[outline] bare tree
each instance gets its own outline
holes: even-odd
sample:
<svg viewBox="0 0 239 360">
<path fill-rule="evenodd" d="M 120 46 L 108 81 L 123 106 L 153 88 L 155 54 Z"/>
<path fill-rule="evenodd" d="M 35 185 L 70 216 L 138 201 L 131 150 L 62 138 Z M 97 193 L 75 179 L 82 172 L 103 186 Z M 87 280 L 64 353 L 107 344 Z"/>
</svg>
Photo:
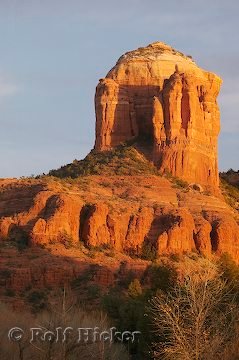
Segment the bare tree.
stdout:
<svg viewBox="0 0 239 360">
<path fill-rule="evenodd" d="M 5 306 L 0 304 L 0 321 L 1 325 L 0 334 L 0 360 L 32 360 L 74 360 L 78 359 L 87 360 L 128 360 L 128 356 L 126 348 L 122 345 L 102 341 L 98 336 L 96 341 L 92 341 L 91 337 L 85 342 L 84 340 L 79 342 L 79 335 L 78 328 L 93 328 L 97 327 L 99 333 L 110 329 L 111 325 L 105 314 L 99 311 L 90 312 L 77 306 L 74 296 L 69 289 L 64 289 L 63 294 L 58 294 L 57 301 L 46 311 L 35 316 L 35 317 L 26 312 L 18 313 L 13 312 Z M 8 330 L 17 326 L 24 330 L 25 336 L 19 341 L 9 341 L 8 336 Z M 36 336 L 36 341 L 30 342 L 31 335 L 28 330 L 31 328 L 42 329 L 39 336 Z M 59 341 L 56 341 L 56 328 L 61 329 Z M 63 341 L 63 331 L 67 329 L 65 341 Z M 41 335 L 47 332 L 47 337 L 42 341 Z"/>
<path fill-rule="evenodd" d="M 154 359 L 183 360 L 204 360 L 227 359 L 226 350 L 235 342 L 237 331 L 236 326 L 238 319 L 238 311 L 233 298 L 225 282 L 221 280 L 220 276 L 213 277 L 210 271 L 206 271 L 200 274 L 192 274 L 186 277 L 182 283 L 177 283 L 172 291 L 168 295 L 159 294 L 152 299 L 150 303 L 149 312 L 152 318 L 153 325 L 157 341 L 153 345 L 153 351 Z"/>
</svg>

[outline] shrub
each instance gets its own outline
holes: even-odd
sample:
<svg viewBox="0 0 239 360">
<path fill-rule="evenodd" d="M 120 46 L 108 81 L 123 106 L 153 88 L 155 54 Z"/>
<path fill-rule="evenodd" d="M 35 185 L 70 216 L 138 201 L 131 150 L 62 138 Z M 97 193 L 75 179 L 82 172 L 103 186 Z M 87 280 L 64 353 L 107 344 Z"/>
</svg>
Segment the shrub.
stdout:
<svg viewBox="0 0 239 360">
<path fill-rule="evenodd" d="M 101 289 L 99 285 L 95 284 L 91 284 L 93 285 L 88 286 L 88 289 L 87 294 L 89 299 L 92 300 L 100 297 L 101 293 Z"/>
<path fill-rule="evenodd" d="M 157 251 L 154 245 L 150 244 L 145 241 L 144 242 L 142 246 L 141 253 L 141 258 L 145 260 L 153 261 L 156 260 L 157 256 Z"/>
<path fill-rule="evenodd" d="M 129 144 L 123 144 L 110 151 L 98 152 L 94 150 L 83 160 L 78 161 L 76 160 L 72 163 L 64 166 L 57 170 L 51 170 L 48 175 L 62 178 L 76 178 L 80 176 L 97 175 L 129 175 L 152 174 L 159 175 L 157 168 L 150 162 L 143 157 L 134 147 Z M 103 183 L 103 186 L 107 186 L 107 183 Z"/>
<path fill-rule="evenodd" d="M 76 289 L 82 286 L 82 285 L 86 285 L 88 282 L 92 281 L 93 278 L 97 271 L 99 267 L 98 265 L 91 265 L 85 270 L 84 271 L 84 272 L 71 282 L 72 288 L 75 289 Z"/>
<path fill-rule="evenodd" d="M 234 262 L 229 254 L 223 254 L 220 259 L 219 262 L 219 268 L 222 272 L 222 277 L 227 283 L 229 287 L 234 294 L 237 301 L 239 304 L 239 266 Z"/>
<path fill-rule="evenodd" d="M 10 297 L 14 297 L 15 295 L 15 291 L 11 289 L 6 289 L 5 294 L 6 296 Z"/>
<path fill-rule="evenodd" d="M 68 249 L 74 246 L 74 242 L 72 237 L 64 230 L 58 234 L 58 236 L 57 241 L 62 244 L 63 244 L 66 249 Z"/>
<path fill-rule="evenodd" d="M 218 277 L 211 279 L 211 277 L 200 278 L 196 275 L 186 278 L 182 284 L 175 283 L 173 289 L 167 294 L 160 294 L 154 297 L 151 301 L 149 311 L 154 326 L 153 330 L 157 336 L 153 345 L 154 351 L 154 359 L 166 360 L 183 359 L 197 360 L 202 359 L 212 360 L 217 359 L 230 359 L 225 356 L 225 349 L 230 349 L 232 344 L 237 340 L 237 323 L 239 318 L 237 308 L 232 296 L 229 294 L 225 283 Z"/>
<path fill-rule="evenodd" d="M 154 264 L 148 268 L 146 276 L 148 275 L 150 279 L 151 283 L 152 291 L 161 290 L 165 292 L 169 291 L 177 281 L 177 274 L 176 269 L 172 266 L 168 264 L 163 264 L 157 265 L 159 264 Z"/>
<path fill-rule="evenodd" d="M 10 241 L 14 241 L 16 246 L 19 251 L 23 251 L 24 250 L 28 247 L 29 241 L 29 235 L 25 232 L 27 231 L 23 230 L 20 226 L 14 224 L 14 225 L 11 226 L 9 230 L 9 239 Z"/>
<path fill-rule="evenodd" d="M 5 270 L 1 270 L 0 273 L 0 277 L 4 278 L 5 279 L 9 279 L 11 276 L 11 271 L 7 269 L 3 269 Z"/>
<path fill-rule="evenodd" d="M 126 296 L 119 290 L 121 289 L 114 288 L 107 294 L 103 296 L 102 300 L 102 304 L 103 308 L 113 320 L 116 326 L 119 331 L 140 331 L 143 335 L 140 339 L 140 343 L 127 343 L 128 351 L 132 355 L 132 359 L 148 359 L 148 348 L 147 343 L 150 343 L 149 339 L 151 335 L 149 329 L 148 322 L 148 318 L 144 316 L 145 312 L 145 308 L 147 303 L 147 299 L 143 293 L 139 296 Z M 133 287 L 135 288 L 135 283 Z"/>
<path fill-rule="evenodd" d="M 180 262 L 180 261 L 182 258 L 181 254 L 175 253 L 174 253 L 170 255 L 171 260 L 175 262 Z"/>
<path fill-rule="evenodd" d="M 143 291 L 139 280 L 138 279 L 134 279 L 129 285 L 128 290 L 128 295 L 133 298 L 137 298 L 138 296 L 142 295 Z"/>
<path fill-rule="evenodd" d="M 187 182 L 181 179 L 175 177 L 172 179 L 173 183 L 174 181 L 175 187 L 180 188 L 187 188 L 189 185 Z"/>
<path fill-rule="evenodd" d="M 237 209 L 238 210 L 239 208 L 239 204 L 238 206 L 239 200 L 239 190 L 238 186 L 234 186 L 229 183 L 223 178 L 221 178 L 220 186 L 222 190 L 225 200 L 230 206 Z"/>
<path fill-rule="evenodd" d="M 0 346 L 1 360 L 18 359 L 26 360 L 27 359 L 41 360 L 52 359 L 66 359 L 97 360 L 101 359 L 120 360 L 128 360 L 127 349 L 121 344 L 112 344 L 108 341 L 102 343 L 98 336 L 95 342 L 91 340 L 93 335 L 91 331 L 87 344 L 83 341 L 78 341 L 79 335 L 77 328 L 93 328 L 97 326 L 100 333 L 111 328 L 112 325 L 105 314 L 99 311 L 90 312 L 80 308 L 75 304 L 73 299 L 59 294 L 54 305 L 50 306 L 44 312 L 32 315 L 23 310 L 20 312 L 15 312 L 11 309 L 0 303 Z M 18 341 L 8 341 L 8 335 L 9 329 L 17 326 L 24 330 L 25 335 Z M 56 338 L 56 328 L 65 329 L 71 327 L 76 331 L 68 331 L 66 341 L 63 342 L 62 332 L 59 333 L 60 337 L 58 342 Z M 29 331 L 29 327 L 34 328 L 42 328 L 35 340 L 31 343 L 28 335 L 32 335 Z M 47 331 L 51 332 L 55 335 L 50 342 L 50 337 L 46 337 L 47 341 L 43 341 L 41 337 Z"/>
<path fill-rule="evenodd" d="M 27 297 L 27 301 L 32 305 L 32 308 L 33 312 L 37 312 L 45 308 L 46 306 L 47 298 L 46 294 L 42 291 L 34 290 L 29 293 Z"/>
</svg>

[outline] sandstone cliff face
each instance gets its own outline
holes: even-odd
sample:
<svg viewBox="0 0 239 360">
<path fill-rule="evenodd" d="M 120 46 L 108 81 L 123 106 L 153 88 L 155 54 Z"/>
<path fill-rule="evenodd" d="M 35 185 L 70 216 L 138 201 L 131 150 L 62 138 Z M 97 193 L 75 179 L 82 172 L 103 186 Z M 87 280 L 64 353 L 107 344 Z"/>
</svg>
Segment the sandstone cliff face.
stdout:
<svg viewBox="0 0 239 360">
<path fill-rule="evenodd" d="M 95 149 L 103 151 L 110 149 L 127 140 L 146 138 L 152 147 L 150 154 L 151 160 L 164 172 L 170 171 L 174 176 L 182 178 L 189 182 L 198 183 L 215 190 L 218 186 L 217 140 L 220 129 L 220 115 L 216 100 L 221 86 L 221 79 L 214 74 L 200 69 L 190 58 L 162 43 L 155 43 L 143 48 L 129 52 L 122 56 L 112 70 L 107 74 L 106 78 L 100 80 L 96 90 L 95 100 L 96 118 L 96 136 Z"/>
<path fill-rule="evenodd" d="M 76 278 L 90 265 L 91 259 L 87 254 L 88 249 L 105 249 L 105 251 L 114 251 L 120 258 L 130 254 L 144 256 L 144 249 L 147 247 L 154 250 L 157 255 L 180 254 L 196 250 L 207 257 L 228 252 L 237 263 L 239 256 L 239 228 L 232 210 L 222 199 L 204 194 L 190 188 L 178 189 L 165 178 L 158 176 L 115 176 L 109 177 L 95 176 L 80 179 L 76 185 L 65 185 L 57 181 L 49 182 L 34 180 L 28 182 L 23 180 L 5 184 L 0 182 L 0 245 L 1 249 L 0 268 L 0 283 L 3 288 L 12 289 L 18 292 L 31 286 L 39 288 L 62 286 Z M 109 258 L 109 271 L 105 269 L 96 274 L 95 281 L 108 285 L 114 281 L 112 265 L 116 259 Z M 103 261 L 96 259 L 102 265 L 107 266 L 105 257 Z M 19 245 L 24 245 L 24 252 L 17 250 Z M 85 247 L 82 252 L 82 243 Z M 143 268 L 147 265 L 141 264 Z"/>
<path fill-rule="evenodd" d="M 160 255 L 175 253 L 189 252 L 196 249 L 204 255 L 219 254 L 228 252 L 238 261 L 239 241 L 239 229 L 232 210 L 219 198 L 212 196 L 208 196 L 190 188 L 182 190 L 173 187 L 169 181 L 162 177 L 152 176 L 145 177 L 119 176 L 105 178 L 96 176 L 91 179 L 87 178 L 87 187 L 76 186 L 67 190 L 56 182 L 54 185 L 35 180 L 30 185 L 21 181 L 1 187 L 0 216 L 0 241 L 11 240 L 29 246 L 35 245 L 62 244 L 69 243 L 70 246 L 77 246 L 81 243 L 90 248 L 110 248 L 123 253 L 141 254 L 145 245 L 149 245 Z M 112 201 L 112 189 L 114 194 L 114 200 Z"/>
</svg>

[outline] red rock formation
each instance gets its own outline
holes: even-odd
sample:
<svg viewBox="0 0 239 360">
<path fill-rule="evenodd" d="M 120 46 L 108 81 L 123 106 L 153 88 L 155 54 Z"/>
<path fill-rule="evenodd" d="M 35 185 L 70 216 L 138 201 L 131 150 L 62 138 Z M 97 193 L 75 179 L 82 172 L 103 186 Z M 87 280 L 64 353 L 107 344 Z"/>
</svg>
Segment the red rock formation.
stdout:
<svg viewBox="0 0 239 360">
<path fill-rule="evenodd" d="M 78 243 L 79 239 L 80 223 L 79 224 L 80 212 L 82 207 L 82 203 L 79 198 L 63 194 L 58 195 L 53 195 L 48 198 L 46 206 L 37 219 L 32 229 L 31 234 L 31 243 L 35 244 L 40 243 L 40 244 L 49 243 L 49 240 L 55 242 L 63 242 L 68 239 L 74 243 Z"/>
<path fill-rule="evenodd" d="M 109 211 L 106 204 L 97 203 L 91 207 L 88 216 L 85 221 L 82 233 L 82 239 L 87 246 L 91 247 L 98 247 L 102 245 L 110 245 L 110 233 L 107 224 L 107 216 Z"/>
<path fill-rule="evenodd" d="M 210 223 L 205 219 L 202 217 L 200 217 L 196 219 L 196 229 L 194 238 L 195 242 L 195 245 L 198 251 L 202 254 L 206 256 L 210 256 L 212 252 L 212 246 L 211 235 L 212 227 Z"/>
<path fill-rule="evenodd" d="M 239 240 L 239 229 L 231 209 L 219 198 L 205 195 L 190 188 L 186 191 L 180 191 L 171 186 L 167 179 L 159 177 L 131 177 L 106 179 L 113 182 L 105 187 L 98 186 L 105 183 L 104 177 L 94 177 L 94 185 L 89 184 L 89 190 L 66 191 L 60 186 L 35 181 L 31 184 L 24 183 L 24 181 L 13 182 L 2 187 L 0 206 L 0 241 L 9 239 L 23 245 L 49 244 L 78 245 L 80 240 L 88 247 L 109 247 L 122 252 L 132 252 L 141 254 L 144 244 L 152 246 L 159 254 L 190 251 L 196 248 L 201 253 L 209 256 L 213 253 L 229 252 L 236 260 L 238 256 Z M 110 203 L 112 192 L 112 187 L 117 189 L 114 202 Z M 97 189 L 94 197 L 92 193 L 93 187 Z M 98 200 L 98 194 L 101 194 L 101 201 Z M 88 201 L 82 199 L 83 194 Z M 123 194 L 127 193 L 126 200 Z"/>
<path fill-rule="evenodd" d="M 239 258 L 239 228 L 232 211 L 221 198 L 206 195 L 192 189 L 177 189 L 165 178 L 159 176 L 145 177 L 95 177 L 87 177 L 87 185 L 83 189 L 79 186 L 66 189 L 61 183 L 50 183 L 32 180 L 31 184 L 21 181 L 9 183 L 2 186 L 0 196 L 0 236 L 1 246 L 0 269 L 0 283 L 3 289 L 12 289 L 17 292 L 30 287 L 42 289 L 46 287 L 54 288 L 68 283 L 84 272 L 85 268 L 89 266 L 91 260 L 78 245 L 83 241 L 86 247 L 110 247 L 116 250 L 117 257 L 110 258 L 109 264 L 124 256 L 118 252 L 143 254 L 144 245 L 148 245 L 160 255 L 189 252 L 196 249 L 201 253 L 207 256 L 215 254 L 229 253 L 236 262 Z M 94 280 L 107 286 L 113 283 L 113 269 L 109 265 L 109 271 L 99 273 Z M 134 264 L 125 271 L 141 273 L 147 264 L 139 262 L 137 271 Z M 29 246 L 21 253 L 13 246 L 14 242 L 25 245 L 27 240 Z M 95 259 L 96 263 L 106 266 L 105 259 Z M 38 244 L 46 244 L 50 251 L 37 247 Z M 114 198 L 111 190 L 115 189 Z M 67 248 L 63 247 L 66 241 Z M 52 251 L 57 252 L 53 256 Z"/>
<path fill-rule="evenodd" d="M 162 216 L 161 222 L 163 226 L 163 232 L 159 236 L 157 241 L 158 249 L 158 254 L 161 255 L 171 253 L 177 253 L 190 252 L 195 249 L 195 245 L 193 236 L 195 231 L 195 225 L 194 220 L 192 216 L 187 209 L 182 208 L 176 211 L 172 211 Z"/>
<path fill-rule="evenodd" d="M 218 219 L 213 222 L 212 227 L 211 240 L 212 238 L 212 250 L 220 255 L 224 253 L 229 253 L 236 262 L 239 258 L 239 228 L 237 224 L 233 218 L 228 216 L 223 217 Z"/>
<path fill-rule="evenodd" d="M 96 135 L 95 150 L 108 150 L 118 145 L 122 142 L 135 138 L 148 138 L 149 142 L 153 147 L 151 154 L 152 159 L 162 172 L 169 172 L 178 177 L 182 178 L 191 183 L 198 183 L 216 191 L 219 183 L 217 159 L 217 140 L 220 128 L 219 111 L 216 100 L 222 80 L 214 74 L 200 69 L 190 58 L 162 43 L 155 43 L 143 48 L 129 52 L 121 57 L 114 68 L 108 73 L 106 79 L 101 79 L 97 87 L 95 99 L 96 117 Z"/>
<path fill-rule="evenodd" d="M 0 209 L 0 238 L 10 238 L 21 241 L 23 236 L 28 237 L 30 244 L 45 244 L 51 242 L 57 242 L 64 241 L 64 236 L 74 243 L 79 241 L 79 229 L 80 225 L 79 221 L 81 208 L 83 204 L 80 198 L 76 196 L 57 192 L 50 189 L 43 183 L 28 184 L 20 181 L 10 186 L 4 187 L 1 194 Z"/>
<path fill-rule="evenodd" d="M 136 253 L 140 254 L 141 252 L 142 245 L 148 233 L 149 233 L 154 216 L 154 212 L 152 208 L 143 208 L 139 210 L 139 211 L 136 215 L 132 215 L 129 222 L 127 234 L 124 242 L 124 246 L 123 247 L 125 251 L 133 251 Z"/>
</svg>

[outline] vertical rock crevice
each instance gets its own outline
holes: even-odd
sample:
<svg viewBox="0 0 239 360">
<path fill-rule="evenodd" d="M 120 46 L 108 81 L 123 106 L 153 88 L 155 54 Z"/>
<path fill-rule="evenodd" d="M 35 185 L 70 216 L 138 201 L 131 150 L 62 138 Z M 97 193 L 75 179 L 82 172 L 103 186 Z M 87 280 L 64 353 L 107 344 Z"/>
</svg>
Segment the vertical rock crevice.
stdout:
<svg viewBox="0 0 239 360">
<path fill-rule="evenodd" d="M 115 66 L 108 74 L 106 78 L 101 80 L 97 87 L 95 99 L 96 103 L 96 136 L 95 149 L 100 151 L 114 148 L 121 143 L 132 139 L 143 138 L 148 140 L 149 151 L 152 151 L 152 159 L 162 172 L 170 171 L 174 176 L 182 178 L 191 183 L 198 183 L 217 192 L 219 183 L 217 160 L 217 140 L 220 129 L 220 115 L 216 99 L 220 90 L 221 80 L 217 75 L 205 71 L 198 67 L 192 59 L 159 42 L 130 52 L 121 57 Z M 147 148 L 147 142 L 144 143 Z"/>
</svg>

